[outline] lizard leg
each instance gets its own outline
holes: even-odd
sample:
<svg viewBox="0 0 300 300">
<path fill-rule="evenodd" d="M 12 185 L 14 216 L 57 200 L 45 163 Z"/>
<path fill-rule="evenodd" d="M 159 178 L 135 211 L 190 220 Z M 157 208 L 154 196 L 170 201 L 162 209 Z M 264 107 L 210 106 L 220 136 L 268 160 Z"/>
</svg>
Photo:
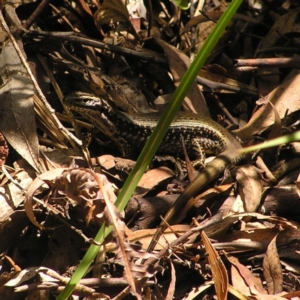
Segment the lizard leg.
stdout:
<svg viewBox="0 0 300 300">
<path fill-rule="evenodd" d="M 193 138 L 191 142 L 192 146 L 193 155 L 196 159 L 192 161 L 192 164 L 194 168 L 200 168 L 200 169 L 205 167 L 205 160 L 206 156 L 205 151 L 201 144 L 201 140 L 197 138 Z"/>
</svg>

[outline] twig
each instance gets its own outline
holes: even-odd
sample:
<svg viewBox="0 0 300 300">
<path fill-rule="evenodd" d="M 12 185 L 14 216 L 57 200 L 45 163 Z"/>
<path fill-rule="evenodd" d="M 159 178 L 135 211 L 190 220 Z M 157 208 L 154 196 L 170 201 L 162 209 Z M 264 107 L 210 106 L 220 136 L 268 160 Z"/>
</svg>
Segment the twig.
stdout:
<svg viewBox="0 0 300 300">
<path fill-rule="evenodd" d="M 51 0 L 42 0 L 42 1 L 31 15 L 26 21 L 23 25 L 24 28 L 29 29 L 33 23 L 34 23 L 37 18 L 47 7 Z"/>
</svg>

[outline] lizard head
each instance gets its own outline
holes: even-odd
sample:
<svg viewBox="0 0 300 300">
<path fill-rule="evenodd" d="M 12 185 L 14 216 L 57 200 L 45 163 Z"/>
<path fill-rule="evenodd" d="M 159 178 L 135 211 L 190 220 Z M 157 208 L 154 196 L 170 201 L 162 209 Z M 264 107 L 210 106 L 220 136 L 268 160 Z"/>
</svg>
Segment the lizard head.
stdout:
<svg viewBox="0 0 300 300">
<path fill-rule="evenodd" d="M 75 92 L 71 94 L 64 98 L 64 104 L 70 108 L 71 110 L 76 111 L 80 113 L 83 112 L 87 112 L 91 110 L 94 111 L 104 111 L 109 114 L 112 110 L 111 106 L 103 99 L 95 96 L 91 94 L 80 92 Z"/>
</svg>

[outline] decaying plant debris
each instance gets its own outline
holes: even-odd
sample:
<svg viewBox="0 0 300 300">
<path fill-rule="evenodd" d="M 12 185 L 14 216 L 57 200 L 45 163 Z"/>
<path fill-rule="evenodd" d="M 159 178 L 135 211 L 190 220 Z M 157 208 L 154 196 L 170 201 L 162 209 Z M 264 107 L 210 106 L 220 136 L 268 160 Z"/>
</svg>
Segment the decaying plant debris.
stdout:
<svg viewBox="0 0 300 300">
<path fill-rule="evenodd" d="M 105 240 L 92 266 L 73 291 L 73 299 L 212 299 L 215 295 L 224 300 L 229 294 L 241 299 L 290 298 L 299 296 L 300 231 L 298 226 L 300 210 L 299 187 L 299 142 L 253 153 L 241 165 L 227 170 L 224 177 L 193 198 L 179 214 L 186 216 L 182 222 L 169 227 L 160 238 L 152 254 L 146 251 L 161 219 L 184 189 L 189 179 L 177 176 L 188 173 L 191 181 L 194 174 L 192 164 L 177 157 L 157 157 L 144 176 L 124 212 L 119 212 L 114 205 L 118 193 L 138 157 L 122 157 L 116 140 L 111 140 L 105 130 L 101 132 L 81 116 L 72 113 L 62 100 L 76 90 L 113 102 L 114 107 L 131 114 L 144 114 L 162 110 L 181 80 L 190 63 L 228 4 L 224 1 L 193 2 L 188 10 L 181 10 L 171 1 L 112 1 L 42 1 L 36 2 L 3 2 L 0 15 L 1 28 L 0 163 L 2 169 L 0 203 L 1 299 L 55 299 L 66 285 L 91 244 L 98 245 L 95 236 L 103 223 L 114 228 Z M 299 62 L 299 21 L 300 7 L 298 1 L 245 1 L 223 35 L 185 98 L 183 110 L 211 117 L 225 127 L 232 125 L 234 134 L 247 144 L 253 144 L 299 130 L 300 87 Z"/>
</svg>

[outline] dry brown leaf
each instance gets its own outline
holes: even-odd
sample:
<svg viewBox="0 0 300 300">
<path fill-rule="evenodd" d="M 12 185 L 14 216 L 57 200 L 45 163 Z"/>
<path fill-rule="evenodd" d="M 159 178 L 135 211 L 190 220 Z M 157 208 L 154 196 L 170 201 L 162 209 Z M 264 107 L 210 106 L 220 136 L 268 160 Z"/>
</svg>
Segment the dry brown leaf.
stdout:
<svg viewBox="0 0 300 300">
<path fill-rule="evenodd" d="M 135 250 L 133 254 L 129 256 L 135 260 L 131 259 L 130 266 L 130 272 L 131 270 L 133 276 L 136 280 L 136 282 L 137 288 L 141 283 L 145 282 L 145 279 L 147 278 L 154 277 L 152 276 L 163 269 L 158 265 L 154 267 L 146 262 L 145 261 L 149 259 L 149 261 L 154 262 L 155 262 L 159 259 L 157 257 L 151 254 L 144 251 L 139 253 Z M 133 252 L 133 248 L 126 248 L 127 254 Z M 145 263 L 141 264 L 140 263 L 141 261 Z M 140 258 L 137 261 L 136 258 Z"/>
<path fill-rule="evenodd" d="M 228 289 L 229 293 L 236 297 L 237 299 L 242 300 L 249 300 L 250 298 L 245 295 L 231 285 L 229 283 Z"/>
<path fill-rule="evenodd" d="M 271 214 L 275 211 L 277 215 L 288 216 L 296 220 L 300 214 L 300 203 L 299 199 L 300 195 L 299 192 L 300 192 L 299 188 L 297 194 L 297 189 L 295 185 L 286 185 L 284 186 L 278 186 L 270 189 L 264 201 L 264 208 L 266 214 Z"/>
<path fill-rule="evenodd" d="M 261 294 L 257 295 L 253 295 L 249 298 L 252 300 L 286 300 L 286 298 L 276 295 L 266 295 Z"/>
<path fill-rule="evenodd" d="M 225 193 L 229 192 L 232 188 L 234 184 L 235 183 L 228 183 L 230 184 L 225 184 L 217 186 L 210 188 L 202 193 L 196 197 L 196 200 L 202 199 L 206 199 L 204 200 L 210 199 L 214 197 L 217 197 L 222 194 Z"/>
<path fill-rule="evenodd" d="M 92 12 L 90 8 L 85 1 L 81 0 L 79 0 L 78 3 L 81 9 L 83 9 L 88 15 L 92 17 L 93 16 Z"/>
<path fill-rule="evenodd" d="M 155 39 L 158 44 L 162 47 L 165 53 L 168 60 L 169 66 L 172 73 L 175 85 L 178 86 L 183 76 L 190 64 L 190 59 L 183 53 L 178 50 L 174 47 L 160 39 Z M 204 116 L 209 116 L 209 113 L 206 102 L 202 93 L 199 87 L 194 83 L 186 96 L 183 105 L 186 111 L 189 111 Z"/>
<path fill-rule="evenodd" d="M 184 219 L 184 215 L 185 217 L 187 213 L 192 207 L 198 207 L 202 205 L 203 201 L 205 201 L 214 197 L 217 197 L 226 193 L 230 193 L 229 192 L 234 184 L 225 184 L 227 185 L 222 185 L 211 188 L 197 196 L 190 199 L 187 203 L 184 208 L 180 213 L 179 211 L 178 218 L 180 219 Z M 225 201 L 218 211 L 217 215 L 219 216 L 214 215 L 210 220 L 216 217 L 217 218 L 221 220 L 226 214 L 230 212 L 230 210 L 226 208 L 227 204 L 232 200 L 227 198 L 228 201 L 225 200 Z M 210 232 L 212 232 L 205 229 L 206 233 Z M 210 222 L 208 219 L 203 222 Z M 229 204 L 230 206 L 233 204 Z"/>
<path fill-rule="evenodd" d="M 80 204 L 83 201 L 90 201 L 94 199 L 103 199 L 103 197 L 99 191 L 99 187 L 93 176 L 88 172 L 88 169 L 66 169 L 59 175 L 55 178 L 54 185 L 58 190 L 63 192 L 67 197 Z"/>
<path fill-rule="evenodd" d="M 45 170 L 50 170 L 56 168 L 69 168 L 71 159 L 77 159 L 82 161 L 83 162 L 82 154 L 79 150 L 70 148 L 62 149 L 55 149 L 49 152 L 41 146 L 41 155 L 40 162 L 43 166 Z"/>
<path fill-rule="evenodd" d="M 26 72 L 15 49 L 10 41 L 5 41 L 2 46 L 2 50 L 0 56 L 0 67 L 7 71 L 0 74 L 3 84 L 1 87 L 0 101 L 1 105 L 0 132 L 1 130 L 10 144 L 37 172 L 42 170 L 38 160 L 39 154 L 39 148 L 36 130 L 35 118 L 33 104 L 33 86 L 31 81 L 26 74 Z M 21 41 L 18 46 L 22 49 Z"/>
<path fill-rule="evenodd" d="M 259 229 L 240 231 L 231 232 L 226 235 L 224 235 L 221 241 L 222 242 L 233 242 L 233 244 L 244 244 L 252 242 L 255 242 L 257 246 L 257 250 L 264 251 L 266 251 L 267 247 L 274 236 L 278 234 L 279 230 L 276 228 L 259 228 Z"/>
<path fill-rule="evenodd" d="M 148 172 L 144 173 L 141 179 L 138 184 L 138 186 L 147 189 L 151 189 L 159 184 L 163 181 L 169 179 L 170 179 L 175 176 L 174 172 L 170 169 L 166 167 L 163 166 L 161 167 L 149 170 Z"/>
<path fill-rule="evenodd" d="M 269 294 L 277 294 L 281 292 L 282 292 L 283 286 L 283 275 L 280 261 L 276 244 L 277 234 L 272 240 L 269 245 L 266 253 L 263 260 L 263 270 L 264 276 L 266 280 Z"/>
<path fill-rule="evenodd" d="M 278 19 L 274 24 L 269 32 L 264 38 L 262 41 L 260 49 L 264 49 L 273 47 L 280 39 L 287 34 L 293 33 L 296 34 L 296 33 L 300 34 L 300 26 L 298 20 L 300 11 L 299 7 L 290 11 L 279 18 Z"/>
<path fill-rule="evenodd" d="M 171 273 L 171 280 L 166 297 L 164 298 L 167 300 L 172 300 L 174 296 L 176 280 L 176 274 L 174 266 L 172 262 L 173 261 L 170 261 Z"/>
<path fill-rule="evenodd" d="M 239 193 L 242 199 L 244 206 L 244 212 L 255 212 L 259 206 L 261 201 L 262 189 L 262 185 L 259 174 L 257 170 L 254 166 L 250 165 L 246 165 L 235 169 L 235 175 L 236 173 L 236 178 L 239 184 Z"/>
<path fill-rule="evenodd" d="M 145 113 L 149 113 L 153 111 L 149 105 L 148 101 L 141 88 L 137 88 L 141 85 L 139 83 L 140 79 L 137 73 L 133 73 L 131 77 L 125 76 L 124 69 L 113 70 L 120 67 L 112 65 L 111 68 L 112 69 L 115 74 L 113 74 L 109 77 L 105 75 L 105 81 L 110 83 L 110 85 L 115 88 L 110 88 L 107 92 L 113 101 L 116 105 L 116 106 L 129 113 Z"/>
<path fill-rule="evenodd" d="M 205 285 L 198 286 L 194 288 L 190 289 L 192 290 L 188 292 L 183 299 L 184 300 L 192 300 L 198 298 L 197 296 L 202 295 L 206 293 L 208 294 L 209 293 L 208 291 L 213 284 L 213 283 L 211 280 L 210 282 L 206 282 Z"/>
<path fill-rule="evenodd" d="M 294 174 L 291 172 L 295 171 L 297 175 L 298 175 L 300 167 L 300 159 L 298 158 L 294 158 L 280 164 L 277 168 L 277 169 L 272 171 L 273 176 L 278 180 L 280 180 L 281 181 L 277 184 L 280 186 L 281 186 L 293 183 L 296 180 L 294 179 L 289 180 L 289 176 Z M 284 176 L 286 176 L 286 179 L 283 179 Z"/>
<path fill-rule="evenodd" d="M 280 217 L 274 216 L 269 216 L 253 212 L 255 213 L 242 213 L 230 215 L 227 216 L 223 219 L 231 219 L 235 221 L 239 219 L 241 219 L 245 217 L 252 217 L 257 219 L 258 220 L 265 220 L 273 224 L 277 224 L 275 225 L 278 226 L 282 229 L 297 229 L 298 227 L 297 223 L 292 222 Z"/>
<path fill-rule="evenodd" d="M 126 7 L 124 1 L 118 0 L 113 0 L 107 1 L 101 1 L 101 4 L 100 4 L 98 9 L 94 15 L 94 17 L 95 23 L 98 29 L 101 29 L 104 25 L 108 25 L 112 22 L 113 24 L 117 24 L 119 22 L 125 25 L 129 26 L 129 15 Z"/>
<path fill-rule="evenodd" d="M 211 23 L 211 21 L 209 20 L 216 21 L 222 16 L 223 12 L 217 11 L 209 11 L 211 12 L 207 12 L 205 16 L 201 14 L 202 15 L 197 15 L 197 16 L 190 19 L 185 25 L 185 26 L 182 31 L 181 34 L 188 31 L 189 29 L 190 28 L 197 25 L 201 23 L 205 23 L 207 22 Z"/>
<path fill-rule="evenodd" d="M 299 16 L 299 7 L 298 9 L 294 9 L 279 17 L 274 24 L 268 33 L 264 38 L 261 43 L 259 50 L 269 49 L 276 46 L 280 46 L 283 38 L 288 38 L 289 35 L 295 35 L 299 34 L 300 28 L 298 20 Z M 279 82 L 280 78 L 280 72 L 279 68 L 275 67 L 271 67 L 267 68 L 261 67 L 258 71 L 258 89 L 260 95 L 264 95 L 268 94 L 272 90 L 278 87 Z M 269 57 L 268 54 L 260 54 L 259 57 Z"/>
<path fill-rule="evenodd" d="M 239 272 L 237 268 L 235 268 L 232 264 L 230 272 L 231 277 L 231 281 L 234 288 L 240 292 L 245 295 L 249 295 L 250 293 L 249 288 L 245 281 Z"/>
<path fill-rule="evenodd" d="M 107 170 L 114 168 L 116 164 L 115 161 L 115 157 L 111 155 L 107 154 L 108 155 L 103 155 L 99 157 L 96 158 L 96 161 L 100 163 L 101 166 Z"/>
<path fill-rule="evenodd" d="M 277 180 L 273 173 L 270 170 L 263 160 L 260 156 L 257 156 L 256 161 L 256 165 L 257 167 L 264 176 L 264 179 L 268 180 L 271 183 L 275 185 L 277 182 Z"/>
<path fill-rule="evenodd" d="M 278 113 L 276 107 L 272 104 L 274 103 L 269 102 L 270 106 L 271 105 L 274 115 L 274 123 L 268 136 L 268 139 L 271 139 L 279 137 L 282 135 L 282 124 L 281 119 Z"/>
<path fill-rule="evenodd" d="M 171 243 L 177 238 L 176 234 L 180 235 L 181 234 L 185 233 L 193 227 L 189 225 L 174 225 L 164 231 L 164 235 L 160 237 L 159 241 L 156 246 L 154 250 L 161 250 L 168 246 Z M 156 229 L 147 229 L 143 230 L 138 230 L 133 232 L 129 230 L 126 232 L 129 242 L 132 243 L 138 242 L 142 244 L 142 248 L 145 250 L 147 249 L 152 239 L 152 238 L 156 232 Z"/>
<path fill-rule="evenodd" d="M 43 229 L 42 225 L 38 223 L 34 215 L 32 206 L 33 204 L 33 197 L 36 191 L 44 184 L 46 179 L 49 183 L 52 179 L 53 180 L 65 170 L 65 168 L 59 168 L 49 171 L 45 172 L 36 178 L 35 179 L 31 184 L 28 189 L 24 203 L 24 207 L 27 215 L 29 219 L 33 224 L 41 229 Z"/>
<path fill-rule="evenodd" d="M 298 110 L 300 106 L 300 100 L 299 96 L 300 92 L 300 74 L 297 74 L 296 76 L 280 85 L 271 92 L 266 96 L 269 101 L 273 104 L 281 119 L 285 116 L 287 111 L 290 114 Z M 274 124 L 275 120 L 274 112 L 270 104 L 265 104 L 258 109 L 252 116 L 248 123 L 240 129 L 234 131 L 238 136 L 245 140 L 250 137 L 262 131 L 268 127 Z"/>
<path fill-rule="evenodd" d="M 23 192 L 29 187 L 32 182 L 32 178 L 30 177 L 28 173 L 21 169 L 15 173 L 12 177 L 19 185 L 23 190 L 22 190 L 12 182 L 10 182 L 6 185 L 0 187 L 0 224 L 5 224 L 5 222 L 9 220 L 11 215 L 19 206 L 23 202 L 25 197 Z M 0 231 L 1 232 L 2 227 Z"/>
<path fill-rule="evenodd" d="M 227 212 L 228 214 L 228 210 L 224 211 L 221 211 L 214 215 L 210 218 L 206 219 L 200 223 L 198 224 L 202 227 L 203 227 L 207 235 L 211 238 L 219 239 L 218 238 L 219 236 L 224 234 L 232 225 L 234 223 L 240 219 L 240 217 L 238 214 L 234 215 L 226 215 Z"/>
<path fill-rule="evenodd" d="M 297 297 L 299 297 L 300 295 L 300 291 L 297 291 L 288 293 L 283 292 L 282 291 L 281 296 L 285 298 L 286 299 L 291 299 Z"/>
<path fill-rule="evenodd" d="M 243 265 L 239 262 L 237 258 L 233 257 L 227 257 L 228 261 L 232 264 L 231 271 L 232 283 L 235 288 L 240 291 L 244 294 L 247 295 L 260 294 L 266 294 L 266 291 L 265 291 L 259 278 L 255 277 L 248 268 Z"/>
<path fill-rule="evenodd" d="M 206 251 L 208 255 L 208 261 L 210 265 L 215 286 L 216 293 L 219 300 L 225 300 L 227 299 L 228 289 L 228 275 L 225 267 L 219 255 L 212 245 L 209 239 L 203 230 L 202 232 L 201 230 L 201 237 Z"/>
<path fill-rule="evenodd" d="M 300 175 L 299 175 L 296 182 L 295 181 L 296 184 L 297 192 L 300 198 Z"/>
<path fill-rule="evenodd" d="M 97 96 L 102 97 L 106 95 L 106 93 L 102 87 L 106 85 L 105 84 L 100 75 L 91 68 L 86 68 L 85 70 L 88 74 L 88 79 L 89 77 L 88 83 L 90 88 Z M 96 68 L 100 67 L 99 66 L 97 61 L 97 57 L 95 53 L 95 49 L 93 47 L 89 46 L 83 45 L 84 50 L 85 50 L 87 65 Z"/>
<path fill-rule="evenodd" d="M 159 216 L 163 216 L 167 211 L 174 203 L 178 196 L 174 194 L 170 195 L 166 195 L 166 192 L 162 191 L 159 195 L 152 197 L 144 197 L 141 195 L 132 196 L 125 209 L 126 220 L 130 222 L 129 225 L 133 230 L 139 230 L 143 229 L 154 228 L 161 221 Z M 151 191 L 148 192 L 151 194 Z M 144 191 L 140 191 L 141 193 Z"/>
</svg>

